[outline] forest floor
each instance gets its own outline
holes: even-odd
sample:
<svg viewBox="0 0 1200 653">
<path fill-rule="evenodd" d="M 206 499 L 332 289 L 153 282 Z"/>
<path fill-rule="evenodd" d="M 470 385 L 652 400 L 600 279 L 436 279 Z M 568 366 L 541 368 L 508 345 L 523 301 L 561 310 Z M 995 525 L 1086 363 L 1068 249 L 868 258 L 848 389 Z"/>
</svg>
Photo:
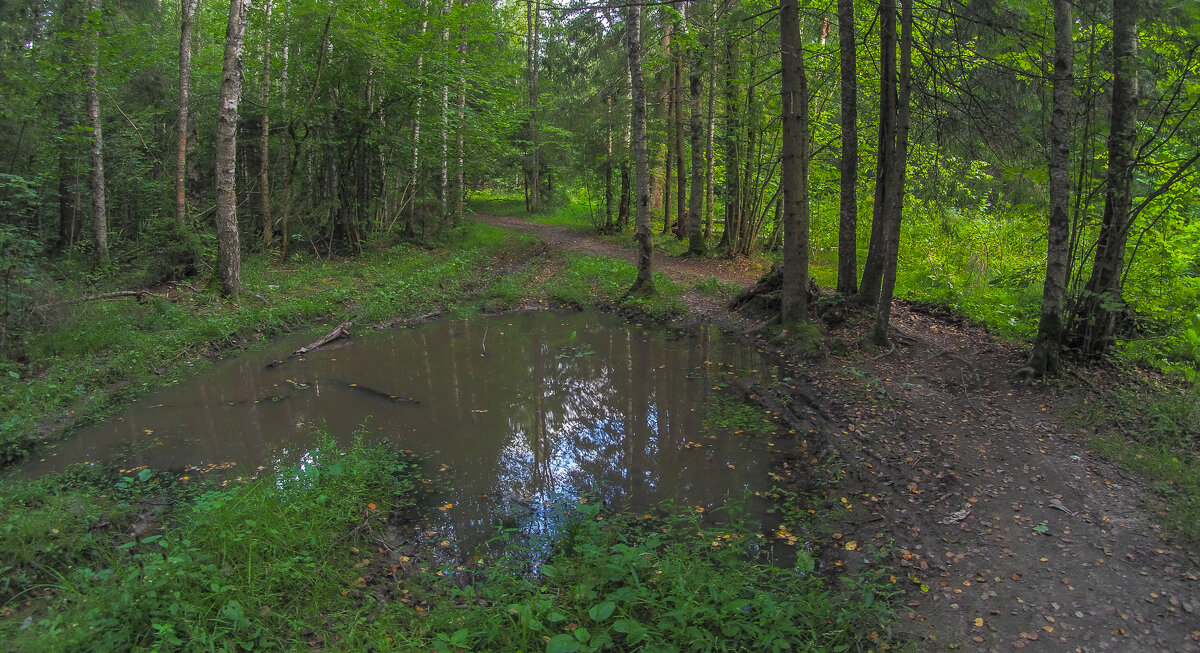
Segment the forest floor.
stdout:
<svg viewBox="0 0 1200 653">
<path fill-rule="evenodd" d="M 1024 361 L 1025 351 L 943 310 L 898 301 L 893 311 L 895 349 L 886 352 L 857 346 L 871 326 L 863 315 L 824 331 L 827 341 L 849 343 L 846 351 L 815 362 L 784 351 L 776 351 L 796 385 L 786 389 L 807 419 L 821 425 L 811 445 L 835 453 L 845 472 L 843 490 L 854 516 L 832 523 L 830 541 L 818 543 L 827 562 L 852 571 L 867 567 L 882 549 L 894 554 L 895 577 L 907 590 L 893 634 L 917 642 L 918 650 L 1151 651 L 1200 651 L 1200 558 L 1184 544 L 1175 543 L 1147 510 L 1146 484 L 1088 449 L 1090 434 L 1070 425 L 1069 410 L 1094 398 L 1085 383 L 1103 384 L 1104 370 L 1081 370 L 1084 383 L 1012 385 L 1009 376 Z M 479 215 L 480 222 L 534 233 L 553 251 L 570 250 L 634 261 L 634 251 L 563 226 L 534 223 L 519 218 Z M 710 276 L 738 286 L 753 283 L 764 271 L 760 265 L 725 260 L 677 258 L 655 251 L 654 267 L 676 281 L 692 283 Z M 687 290 L 683 298 L 695 320 L 713 322 L 731 331 L 750 334 L 752 322 L 725 309 L 725 299 Z"/>
</svg>

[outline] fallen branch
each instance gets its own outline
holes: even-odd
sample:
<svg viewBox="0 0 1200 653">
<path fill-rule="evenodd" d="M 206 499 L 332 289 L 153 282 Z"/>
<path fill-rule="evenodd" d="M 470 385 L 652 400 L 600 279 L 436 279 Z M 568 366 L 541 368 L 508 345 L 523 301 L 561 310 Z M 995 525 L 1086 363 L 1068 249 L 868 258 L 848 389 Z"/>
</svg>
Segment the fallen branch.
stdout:
<svg viewBox="0 0 1200 653">
<path fill-rule="evenodd" d="M 490 325 L 485 327 L 485 331 L 482 338 L 481 343 L 481 357 L 487 357 L 488 355 L 486 347 L 486 341 Z"/>
<path fill-rule="evenodd" d="M 324 336 L 306 346 L 300 348 L 294 351 L 289 357 L 294 357 L 301 356 L 341 338 L 348 337 L 351 335 L 349 330 L 352 326 L 352 322 L 346 322 L 339 325 Z"/>
<path fill-rule="evenodd" d="M 155 294 L 147 289 L 139 290 L 127 290 L 107 292 L 83 297 L 57 301 L 33 307 L 29 310 L 35 311 L 39 311 L 55 307 L 87 302 L 97 300 L 102 300 L 115 299 L 127 297 L 136 297 L 139 302 L 144 302 L 147 297 Z"/>
</svg>

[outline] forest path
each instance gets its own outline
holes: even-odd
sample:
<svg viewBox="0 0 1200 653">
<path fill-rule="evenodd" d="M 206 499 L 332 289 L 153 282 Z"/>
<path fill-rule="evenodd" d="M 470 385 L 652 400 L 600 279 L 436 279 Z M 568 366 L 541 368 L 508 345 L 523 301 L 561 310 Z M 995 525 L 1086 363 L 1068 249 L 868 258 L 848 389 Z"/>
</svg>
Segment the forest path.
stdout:
<svg viewBox="0 0 1200 653">
<path fill-rule="evenodd" d="M 1149 651 L 1200 652 L 1200 559 L 1183 545 L 1174 544 L 1145 509 L 1147 494 L 1142 482 L 1087 450 L 1090 433 L 1072 432 L 1060 416 L 1085 399 L 1086 392 L 1053 384 L 1011 386 L 1008 375 L 1023 363 L 1025 352 L 942 310 L 897 301 L 893 311 L 896 349 L 886 354 L 856 345 L 869 328 L 864 315 L 824 329 L 828 341 L 847 343 L 849 351 L 818 362 L 788 359 L 789 372 L 795 380 L 793 407 L 824 427 L 813 444 L 836 452 L 845 473 L 845 498 L 853 507 L 821 548 L 828 564 L 866 570 L 881 550 L 894 554 L 897 581 L 906 591 L 895 634 L 918 641 L 918 650 Z M 635 252 L 562 227 L 528 222 L 516 217 L 476 216 L 483 223 L 535 233 L 552 249 L 568 249 L 632 260 Z M 745 286 L 763 273 L 736 261 L 680 259 L 655 252 L 655 268 L 682 282 L 713 276 Z M 699 319 L 737 328 L 748 321 L 727 312 L 721 300 L 690 291 L 687 301 Z"/>
<path fill-rule="evenodd" d="M 685 258 L 668 255 L 657 249 L 652 257 L 655 271 L 660 272 L 684 287 L 683 299 L 694 319 L 725 324 L 748 325 L 747 321 L 727 311 L 724 298 L 697 292 L 691 284 L 709 277 L 716 277 L 724 282 L 743 286 L 752 284 L 767 270 L 763 264 L 746 259 Z M 596 238 L 593 234 L 583 233 L 565 226 L 539 223 L 513 216 L 480 215 L 473 216 L 473 220 L 498 227 L 517 230 L 537 235 L 552 250 L 568 250 L 620 259 L 636 265 L 637 252 L 632 246 L 626 247 Z M 664 238 L 659 234 L 655 234 L 655 238 Z"/>
</svg>

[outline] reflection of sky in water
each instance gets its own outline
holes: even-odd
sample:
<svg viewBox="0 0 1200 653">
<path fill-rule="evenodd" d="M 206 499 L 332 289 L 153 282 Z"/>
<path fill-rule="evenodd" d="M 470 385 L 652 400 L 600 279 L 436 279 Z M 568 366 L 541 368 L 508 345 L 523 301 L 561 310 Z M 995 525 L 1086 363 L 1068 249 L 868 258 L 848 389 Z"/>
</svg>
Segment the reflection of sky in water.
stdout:
<svg viewBox="0 0 1200 653">
<path fill-rule="evenodd" d="M 362 331 L 342 347 L 266 369 L 265 362 L 283 357 L 308 337 L 222 363 L 190 380 L 147 397 L 118 419 L 86 429 L 25 470 L 32 475 L 74 462 L 110 458 L 174 471 L 189 465 L 236 462 L 234 476 L 265 466 L 304 463 L 319 427 L 346 444 L 365 422 L 368 439 L 430 457 L 426 472 L 450 490 L 427 496 L 431 505 L 453 504 L 453 509 L 435 513 L 438 529 L 476 543 L 496 533 L 503 514 L 517 499 L 533 511 L 526 523 L 531 533 L 553 534 L 567 504 L 589 488 L 598 488 L 604 501 L 641 510 L 662 501 L 713 507 L 728 494 L 769 487 L 761 444 L 727 433 L 702 431 L 703 406 L 724 374 L 764 367 L 749 348 L 725 342 L 710 329 L 678 338 L 656 335 L 601 314 L 520 313 L 465 322 L 438 321 L 413 330 Z M 122 452 L 128 442 L 143 443 L 140 452 Z M 420 403 L 393 402 L 388 396 L 413 397 Z M 487 356 L 481 346 L 485 332 Z"/>
</svg>

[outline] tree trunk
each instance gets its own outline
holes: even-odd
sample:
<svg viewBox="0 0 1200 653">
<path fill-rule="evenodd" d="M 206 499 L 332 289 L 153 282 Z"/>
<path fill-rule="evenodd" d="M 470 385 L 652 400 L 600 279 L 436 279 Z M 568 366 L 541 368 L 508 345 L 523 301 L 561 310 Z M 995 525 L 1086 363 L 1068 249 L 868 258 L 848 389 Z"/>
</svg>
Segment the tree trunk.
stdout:
<svg viewBox="0 0 1200 653">
<path fill-rule="evenodd" d="M 443 221 L 447 220 L 449 216 L 449 127 L 449 85 L 447 76 L 443 76 L 443 82 L 441 92 L 441 154 L 438 198 L 439 202 L 439 219 Z M 449 50 L 449 16 L 451 8 L 451 0 L 444 0 L 442 21 L 443 19 L 442 43 L 444 49 Z"/>
<path fill-rule="evenodd" d="M 672 86 L 673 100 L 672 104 L 675 144 L 675 165 L 677 177 L 676 196 L 677 219 L 674 226 L 676 238 L 682 241 L 689 221 L 685 208 L 687 201 L 687 173 L 685 159 L 683 107 L 683 82 L 682 75 L 684 47 L 688 45 L 686 22 L 686 4 L 680 4 L 680 17 L 677 28 L 684 38 L 674 47 L 674 80 Z"/>
<path fill-rule="evenodd" d="M 665 143 L 663 197 L 663 234 L 669 233 L 672 225 L 673 175 L 674 158 L 673 154 L 674 144 L 674 110 L 673 103 L 675 98 L 672 75 L 665 81 L 664 100 L 662 104 L 665 136 Z M 673 21 L 665 25 L 664 48 L 668 60 L 672 60 L 673 50 L 672 39 L 676 25 Z"/>
<path fill-rule="evenodd" d="M 270 24 L 273 0 L 265 0 L 264 6 L 265 16 L 263 35 L 262 106 L 260 145 L 260 200 L 263 242 L 264 251 L 270 251 L 273 245 L 273 222 L 271 208 L 270 178 L 269 174 L 270 162 L 269 140 L 270 130 L 270 86 L 271 82 L 270 67 Z"/>
<path fill-rule="evenodd" d="M 858 160 L 857 103 L 857 81 L 854 6 L 853 0 L 838 0 L 839 42 L 841 71 L 841 114 L 840 118 L 842 151 L 839 163 L 840 173 L 840 204 L 838 270 L 836 291 L 844 297 L 852 297 L 857 291 L 857 182 Z"/>
<path fill-rule="evenodd" d="M 218 267 L 224 295 L 236 298 L 242 287 L 240 276 L 240 249 L 236 208 L 236 141 L 238 121 L 238 111 L 242 87 L 242 60 L 247 0 L 232 0 L 230 7 L 225 40 L 222 80 L 220 88 L 215 147 L 216 211 L 215 221 L 218 238 Z"/>
<path fill-rule="evenodd" d="M 705 239 L 711 239 L 713 231 L 713 217 L 714 213 L 713 204 L 715 196 L 714 181 L 715 94 L 716 81 L 715 76 L 715 40 L 710 40 L 708 52 L 709 64 L 705 148 L 705 200 L 704 233 Z"/>
<path fill-rule="evenodd" d="M 413 233 L 416 221 L 417 203 L 417 196 L 419 187 L 421 124 L 421 116 L 424 82 L 423 78 L 424 50 L 418 52 L 415 82 L 417 89 L 414 115 L 411 178 L 410 182 L 411 186 L 410 215 L 409 222 L 406 229 L 409 234 Z M 428 0 L 422 0 L 420 13 L 422 17 L 420 32 L 422 39 L 428 27 Z"/>
<path fill-rule="evenodd" d="M 175 189 L 175 197 L 176 219 L 181 227 L 186 227 L 188 219 L 186 192 L 188 135 L 190 127 L 191 47 L 193 20 L 198 0 L 181 0 L 181 16 L 179 62 L 179 105 L 177 117 L 177 135 Z"/>
<path fill-rule="evenodd" d="M 782 137 L 782 162 L 781 181 L 783 196 L 784 259 L 781 292 L 781 323 L 787 327 L 808 320 L 807 296 L 809 219 L 808 208 L 808 91 L 799 21 L 798 0 L 782 0 L 779 11 L 782 78 L 781 89 Z"/>
<path fill-rule="evenodd" d="M 1113 341 L 1118 317 L 1124 312 L 1122 277 L 1126 241 L 1131 224 L 1132 202 L 1131 188 L 1136 140 L 1136 112 L 1138 97 L 1136 61 L 1138 44 L 1136 0 L 1114 0 L 1113 35 L 1113 86 L 1110 124 L 1107 185 L 1103 218 L 1091 274 L 1086 288 L 1083 309 L 1076 318 L 1074 338 L 1083 353 L 1090 356 L 1103 353 Z"/>
<path fill-rule="evenodd" d="M 541 210 L 541 196 L 539 138 L 537 122 L 538 102 L 538 73 L 539 63 L 538 58 L 540 33 L 540 0 L 529 0 L 529 90 L 529 101 L 530 117 L 529 121 L 530 155 L 529 209 L 532 214 Z"/>
<path fill-rule="evenodd" d="M 459 62 L 459 94 L 457 112 L 457 156 L 456 179 L 456 192 L 454 200 L 454 223 L 460 223 L 463 219 L 465 195 L 465 127 L 464 123 L 466 104 L 466 58 L 467 46 L 466 23 L 466 10 L 468 6 L 468 0 L 460 0 L 463 16 L 460 31 L 460 41 L 458 46 Z"/>
<path fill-rule="evenodd" d="M 613 171 L 612 160 L 613 154 L 612 111 L 613 100 L 611 94 L 605 96 L 607 116 L 606 127 L 604 176 L 605 212 L 604 230 L 609 231 L 613 229 L 614 225 L 613 184 Z"/>
<path fill-rule="evenodd" d="M 636 184 L 636 218 L 638 250 L 637 279 L 629 291 L 630 296 L 653 296 L 656 292 L 652 275 L 652 236 L 650 224 L 650 205 L 646 102 L 641 59 L 641 6 L 635 3 L 626 6 L 626 35 L 632 99 L 632 140 L 635 162 Z"/>
<path fill-rule="evenodd" d="M 622 232 L 628 228 L 631 197 L 631 191 L 630 168 L 628 160 L 622 161 L 620 169 L 621 186 L 616 228 L 618 232 Z"/>
<path fill-rule="evenodd" d="M 886 226 L 892 218 L 889 212 L 889 187 L 892 182 L 895 156 L 896 88 L 896 0 L 882 0 L 880 4 L 880 39 L 881 43 L 880 64 L 880 108 L 878 150 L 871 235 L 867 259 L 862 276 L 858 296 L 860 303 L 865 306 L 875 306 L 878 302 L 886 258 Z"/>
<path fill-rule="evenodd" d="M 724 142 L 724 165 L 726 181 L 725 185 L 724 202 L 725 213 L 722 237 L 720 245 L 729 256 L 736 254 L 736 234 L 739 221 L 741 204 L 739 190 L 740 158 L 738 149 L 739 117 L 737 102 L 738 96 L 736 84 L 738 57 L 736 42 L 731 31 L 726 34 L 725 48 L 726 70 L 724 85 L 725 107 Z"/>
<path fill-rule="evenodd" d="M 888 210 L 891 217 L 885 224 L 886 245 L 882 281 L 879 297 L 874 341 L 881 346 L 888 344 L 887 335 L 897 267 L 899 242 L 903 213 L 910 114 L 911 83 L 912 17 L 912 2 L 904 2 L 902 12 L 902 32 L 900 42 L 899 95 L 897 106 L 895 133 L 894 160 L 891 167 L 891 178 L 888 185 Z"/>
<path fill-rule="evenodd" d="M 691 192 L 688 211 L 688 254 L 694 256 L 704 255 L 706 248 L 703 230 L 703 209 L 705 188 L 704 183 L 704 152 L 702 144 L 702 136 L 703 126 L 701 118 L 701 103 L 703 92 L 701 80 L 701 67 L 698 44 L 691 44 L 689 62 L 691 173 Z"/>
<path fill-rule="evenodd" d="M 90 142 L 90 183 L 92 195 L 94 258 L 102 263 L 108 259 L 108 230 L 105 198 L 106 184 L 104 169 L 102 123 L 97 79 L 100 55 L 100 34 L 102 27 L 100 23 L 101 0 L 90 0 L 87 7 L 88 11 L 90 50 L 85 77 L 87 114 L 92 132 Z"/>
<path fill-rule="evenodd" d="M 1028 366 L 1035 376 L 1057 375 L 1061 370 L 1060 354 L 1063 341 L 1063 325 L 1069 268 L 1068 263 L 1070 181 L 1070 133 L 1074 79 L 1073 72 L 1074 53 L 1072 8 L 1069 0 L 1054 0 L 1054 35 L 1055 43 L 1052 91 L 1053 102 L 1050 127 L 1049 198 L 1050 210 L 1048 228 L 1047 263 L 1039 325 Z"/>
</svg>

